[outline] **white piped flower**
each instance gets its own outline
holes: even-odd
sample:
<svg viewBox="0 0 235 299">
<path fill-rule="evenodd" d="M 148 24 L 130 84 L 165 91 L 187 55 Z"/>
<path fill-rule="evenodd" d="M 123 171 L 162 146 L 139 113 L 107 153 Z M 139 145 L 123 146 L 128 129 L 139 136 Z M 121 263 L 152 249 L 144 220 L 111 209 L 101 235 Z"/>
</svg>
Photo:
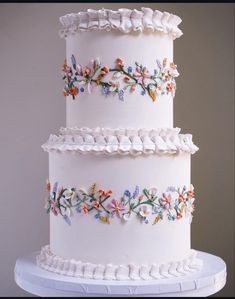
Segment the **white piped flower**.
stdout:
<svg viewBox="0 0 235 299">
<path fill-rule="evenodd" d="M 150 205 L 142 205 L 140 208 L 139 213 L 141 217 L 145 218 L 149 216 L 151 214 L 152 208 Z"/>
</svg>

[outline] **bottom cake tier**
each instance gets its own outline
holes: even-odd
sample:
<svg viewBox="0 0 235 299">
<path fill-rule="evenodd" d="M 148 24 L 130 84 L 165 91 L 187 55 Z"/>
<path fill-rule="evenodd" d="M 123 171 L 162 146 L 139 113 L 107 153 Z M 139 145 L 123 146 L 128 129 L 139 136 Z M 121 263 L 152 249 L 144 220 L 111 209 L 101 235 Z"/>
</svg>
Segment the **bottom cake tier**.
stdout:
<svg viewBox="0 0 235 299">
<path fill-rule="evenodd" d="M 125 156 L 115 155 L 107 157 L 101 155 L 83 154 L 71 152 L 61 152 L 51 151 L 49 155 L 49 174 L 50 182 L 48 186 L 49 196 L 46 203 L 46 208 L 50 215 L 50 245 L 43 248 L 37 260 L 41 267 L 66 275 L 99 279 L 153 279 L 176 276 L 200 269 L 201 263 L 195 256 L 195 251 L 191 250 L 190 233 L 190 227 L 194 205 L 194 192 L 190 180 L 190 153 L 181 153 L 173 155 L 157 155 Z"/>
</svg>

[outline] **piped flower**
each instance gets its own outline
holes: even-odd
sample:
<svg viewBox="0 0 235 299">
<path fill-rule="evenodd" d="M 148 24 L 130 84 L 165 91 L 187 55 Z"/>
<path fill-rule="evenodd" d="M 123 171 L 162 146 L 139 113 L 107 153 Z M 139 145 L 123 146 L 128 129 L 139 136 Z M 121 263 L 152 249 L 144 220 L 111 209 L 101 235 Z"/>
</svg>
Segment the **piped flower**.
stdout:
<svg viewBox="0 0 235 299">
<path fill-rule="evenodd" d="M 143 206 L 142 204 L 139 210 L 139 214 L 144 222 L 147 224 L 149 222 L 148 217 L 151 215 L 152 211 L 152 206 L 143 204 Z"/>
<path fill-rule="evenodd" d="M 124 60 L 121 58 L 117 58 L 116 61 L 115 60 L 117 66 L 121 68 L 124 67 Z"/>
<path fill-rule="evenodd" d="M 118 216 L 120 218 L 121 218 L 124 211 L 125 211 L 125 207 L 122 202 L 119 201 L 115 199 L 114 199 L 110 202 L 112 203 L 109 203 L 108 207 L 110 210 L 112 212 Z"/>
</svg>

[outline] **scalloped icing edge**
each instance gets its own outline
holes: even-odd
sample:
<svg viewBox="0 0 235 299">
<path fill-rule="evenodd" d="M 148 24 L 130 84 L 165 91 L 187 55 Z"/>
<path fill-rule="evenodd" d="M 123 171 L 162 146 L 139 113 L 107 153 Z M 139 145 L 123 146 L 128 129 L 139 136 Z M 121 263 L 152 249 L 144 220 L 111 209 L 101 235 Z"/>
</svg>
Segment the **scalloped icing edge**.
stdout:
<svg viewBox="0 0 235 299">
<path fill-rule="evenodd" d="M 163 264 L 141 265 L 130 264 L 128 265 L 99 264 L 85 263 L 71 259 L 65 259 L 54 254 L 50 250 L 50 246 L 48 245 L 42 247 L 40 254 L 36 258 L 37 265 L 44 269 L 60 274 L 80 278 L 114 280 L 150 280 L 176 277 L 186 275 L 193 272 L 200 271 L 203 265 L 202 260 L 196 258 L 197 252 L 196 250 L 191 249 L 189 255 L 186 259 Z"/>
<path fill-rule="evenodd" d="M 104 29 L 108 31 L 112 30 L 112 29 L 121 31 L 123 33 L 128 33 L 132 31 L 143 32 L 144 30 L 161 32 L 170 35 L 174 39 L 179 38 L 183 33 L 178 27 L 182 20 L 176 15 L 166 12 L 162 12 L 158 10 L 153 10 L 150 8 L 142 7 L 141 10 L 121 8 L 116 11 L 105 9 L 96 10 L 90 9 L 84 12 L 72 13 L 59 17 L 60 22 L 64 27 L 58 32 L 62 38 L 66 38 L 68 35 L 77 33 L 79 31 L 85 31 L 97 29 Z"/>
<path fill-rule="evenodd" d="M 151 154 L 178 154 L 182 152 L 193 154 L 200 149 L 193 143 L 191 134 L 179 134 L 181 128 L 143 129 L 124 129 L 120 128 L 116 129 L 106 128 L 99 128 L 99 127 L 92 129 L 86 127 L 80 128 L 75 127 L 73 128 L 60 128 L 60 135 L 55 135 L 51 134 L 47 142 L 42 145 L 43 150 L 49 152 L 56 151 L 61 152 L 70 151 L 84 153 L 88 153 L 90 152 L 98 154 L 105 154 L 110 155 L 119 154 L 123 155 L 128 154 L 132 155 Z"/>
</svg>

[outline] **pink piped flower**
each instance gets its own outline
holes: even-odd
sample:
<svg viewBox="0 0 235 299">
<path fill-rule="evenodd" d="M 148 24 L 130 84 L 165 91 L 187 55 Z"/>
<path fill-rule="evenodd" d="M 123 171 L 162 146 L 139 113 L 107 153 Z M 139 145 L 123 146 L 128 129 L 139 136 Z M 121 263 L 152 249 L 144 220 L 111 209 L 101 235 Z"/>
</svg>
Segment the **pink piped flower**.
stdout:
<svg viewBox="0 0 235 299">
<path fill-rule="evenodd" d="M 121 58 L 117 58 L 116 61 L 115 61 L 117 66 L 120 67 L 124 67 L 124 60 Z"/>
<path fill-rule="evenodd" d="M 163 192 L 162 198 L 159 199 L 159 201 L 161 205 L 164 209 L 169 210 L 171 206 L 171 203 L 172 199 L 170 194 L 168 195 L 164 193 Z"/>
<path fill-rule="evenodd" d="M 166 89 L 168 90 L 166 91 L 173 92 L 175 87 L 173 83 L 171 82 L 172 83 L 167 83 Z"/>
<path fill-rule="evenodd" d="M 83 74 L 85 77 L 90 75 L 91 73 L 91 68 L 87 67 L 86 66 L 83 70 Z"/>
<path fill-rule="evenodd" d="M 56 201 L 51 201 L 51 210 L 56 217 L 60 212 L 60 210 Z"/>
<path fill-rule="evenodd" d="M 170 62 L 170 68 L 175 69 L 177 69 L 177 65 L 172 62 L 171 64 Z"/>
<path fill-rule="evenodd" d="M 145 85 L 143 86 L 147 86 L 149 78 L 151 77 L 149 72 L 147 68 L 146 67 L 140 68 L 139 66 L 137 67 L 136 68 L 136 73 L 134 75 L 136 78 L 138 82 L 139 83 Z"/>
<path fill-rule="evenodd" d="M 104 75 L 108 74 L 110 70 L 108 66 L 105 66 L 101 68 L 101 74 Z"/>
<path fill-rule="evenodd" d="M 122 202 L 119 201 L 115 199 L 114 199 L 110 202 L 112 203 L 109 203 L 108 207 L 111 211 L 112 212 L 116 214 L 119 218 L 121 218 L 124 211 L 125 211 L 125 207 Z"/>
</svg>

